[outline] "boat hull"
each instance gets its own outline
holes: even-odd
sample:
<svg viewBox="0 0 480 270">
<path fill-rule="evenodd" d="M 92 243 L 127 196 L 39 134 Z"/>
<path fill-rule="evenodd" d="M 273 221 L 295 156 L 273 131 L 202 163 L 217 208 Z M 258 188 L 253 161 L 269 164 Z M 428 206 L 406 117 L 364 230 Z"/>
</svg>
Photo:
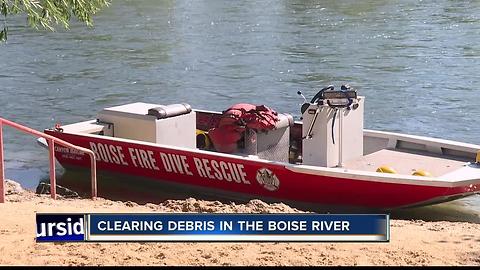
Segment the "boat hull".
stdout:
<svg viewBox="0 0 480 270">
<path fill-rule="evenodd" d="M 267 198 L 280 201 L 349 207 L 362 207 L 378 209 L 390 209 L 443 202 L 480 192 L 480 184 L 476 185 L 445 186 L 402 183 L 398 181 L 392 182 L 383 182 L 357 176 L 349 177 L 342 175 L 334 176 L 313 170 L 309 171 L 303 167 L 300 171 L 295 165 L 200 150 L 178 148 L 96 135 L 72 134 L 49 130 L 45 130 L 46 133 L 76 145 L 93 150 L 97 158 L 97 170 L 114 172 L 147 178 L 153 181 L 169 181 L 177 183 L 242 194 L 252 198 Z M 71 166 L 90 167 L 89 156 L 60 146 L 55 146 L 55 158 L 65 167 Z"/>
</svg>

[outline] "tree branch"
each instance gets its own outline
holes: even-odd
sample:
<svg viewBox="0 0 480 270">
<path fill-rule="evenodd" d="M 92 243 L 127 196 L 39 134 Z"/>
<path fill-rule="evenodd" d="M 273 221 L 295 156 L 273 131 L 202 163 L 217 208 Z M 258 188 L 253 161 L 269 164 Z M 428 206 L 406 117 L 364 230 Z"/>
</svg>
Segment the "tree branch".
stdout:
<svg viewBox="0 0 480 270">
<path fill-rule="evenodd" d="M 72 16 L 87 26 L 93 26 L 93 21 L 92 17 L 100 10 L 110 5 L 110 0 L 0 0 L 0 14 L 3 15 L 3 29 L 0 33 L 0 41 L 6 41 L 8 32 L 7 21 L 8 16 L 21 13 L 26 14 L 27 18 L 27 24 L 31 27 L 37 29 L 40 27 L 51 31 L 55 30 L 54 26 L 61 25 L 65 28 L 68 29 L 70 22 Z"/>
</svg>

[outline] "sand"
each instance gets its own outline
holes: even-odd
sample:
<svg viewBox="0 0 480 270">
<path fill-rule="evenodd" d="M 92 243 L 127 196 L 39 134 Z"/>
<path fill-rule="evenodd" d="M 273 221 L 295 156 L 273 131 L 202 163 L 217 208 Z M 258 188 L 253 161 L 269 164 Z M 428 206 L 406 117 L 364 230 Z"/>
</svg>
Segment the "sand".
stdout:
<svg viewBox="0 0 480 270">
<path fill-rule="evenodd" d="M 170 212 L 273 213 L 284 213 L 301 212 L 283 204 L 267 204 L 258 200 L 253 200 L 245 204 L 225 204 L 215 201 L 202 201 L 191 198 L 186 200 L 168 201 L 158 205 L 152 204 L 141 205 L 131 202 L 112 201 L 103 199 L 63 199 L 53 200 L 47 195 L 38 195 L 23 189 L 12 181 L 7 184 L 7 202 L 0 205 L 0 265 L 170 265 L 233 265 L 237 266 L 250 265 L 351 265 L 480 265 L 480 224 L 461 222 L 427 222 L 419 220 L 391 220 L 391 241 L 387 243 L 160 243 L 35 243 L 35 212 L 130 212 L 134 213 L 145 212 L 151 213 Z"/>
</svg>

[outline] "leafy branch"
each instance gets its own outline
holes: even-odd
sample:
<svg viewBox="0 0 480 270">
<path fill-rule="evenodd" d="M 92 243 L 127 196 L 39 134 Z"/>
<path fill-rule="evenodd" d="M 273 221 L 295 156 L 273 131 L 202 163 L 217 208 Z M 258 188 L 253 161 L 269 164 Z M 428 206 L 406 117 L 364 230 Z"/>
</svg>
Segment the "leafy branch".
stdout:
<svg viewBox="0 0 480 270">
<path fill-rule="evenodd" d="M 12 15 L 21 14 L 26 14 L 27 18 L 27 24 L 31 27 L 37 29 L 41 28 L 54 31 L 54 25 L 61 25 L 68 30 L 71 17 L 73 17 L 89 26 L 93 26 L 93 21 L 92 16 L 94 15 L 104 7 L 110 6 L 110 0 L 0 0 L 0 14 L 3 15 L 3 29 L 0 33 L 0 41 L 6 41 L 8 36 L 8 32 L 7 17 Z"/>
</svg>

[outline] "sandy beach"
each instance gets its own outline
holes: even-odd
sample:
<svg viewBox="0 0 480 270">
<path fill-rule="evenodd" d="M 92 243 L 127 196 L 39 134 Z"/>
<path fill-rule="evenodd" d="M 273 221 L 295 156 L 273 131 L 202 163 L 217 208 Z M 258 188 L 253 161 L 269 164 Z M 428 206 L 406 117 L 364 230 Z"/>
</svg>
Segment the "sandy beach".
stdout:
<svg viewBox="0 0 480 270">
<path fill-rule="evenodd" d="M 267 204 L 258 200 L 253 200 L 245 204 L 225 204 L 215 201 L 202 201 L 191 198 L 186 200 L 166 201 L 161 204 L 151 204 L 141 205 L 131 202 L 110 201 L 100 198 L 95 200 L 85 199 L 59 199 L 55 201 L 47 195 L 40 195 L 24 190 L 14 182 L 8 181 L 7 186 L 7 202 L 0 205 L 1 218 L 0 223 L 0 265 L 226 265 L 303 265 L 470 265 L 480 265 L 480 224 L 461 222 L 427 222 L 420 220 L 391 220 L 391 241 L 387 243 L 56 243 L 35 243 L 35 212 L 130 212 L 134 213 L 189 212 L 251 213 L 283 213 L 302 212 L 283 204 Z"/>
</svg>

